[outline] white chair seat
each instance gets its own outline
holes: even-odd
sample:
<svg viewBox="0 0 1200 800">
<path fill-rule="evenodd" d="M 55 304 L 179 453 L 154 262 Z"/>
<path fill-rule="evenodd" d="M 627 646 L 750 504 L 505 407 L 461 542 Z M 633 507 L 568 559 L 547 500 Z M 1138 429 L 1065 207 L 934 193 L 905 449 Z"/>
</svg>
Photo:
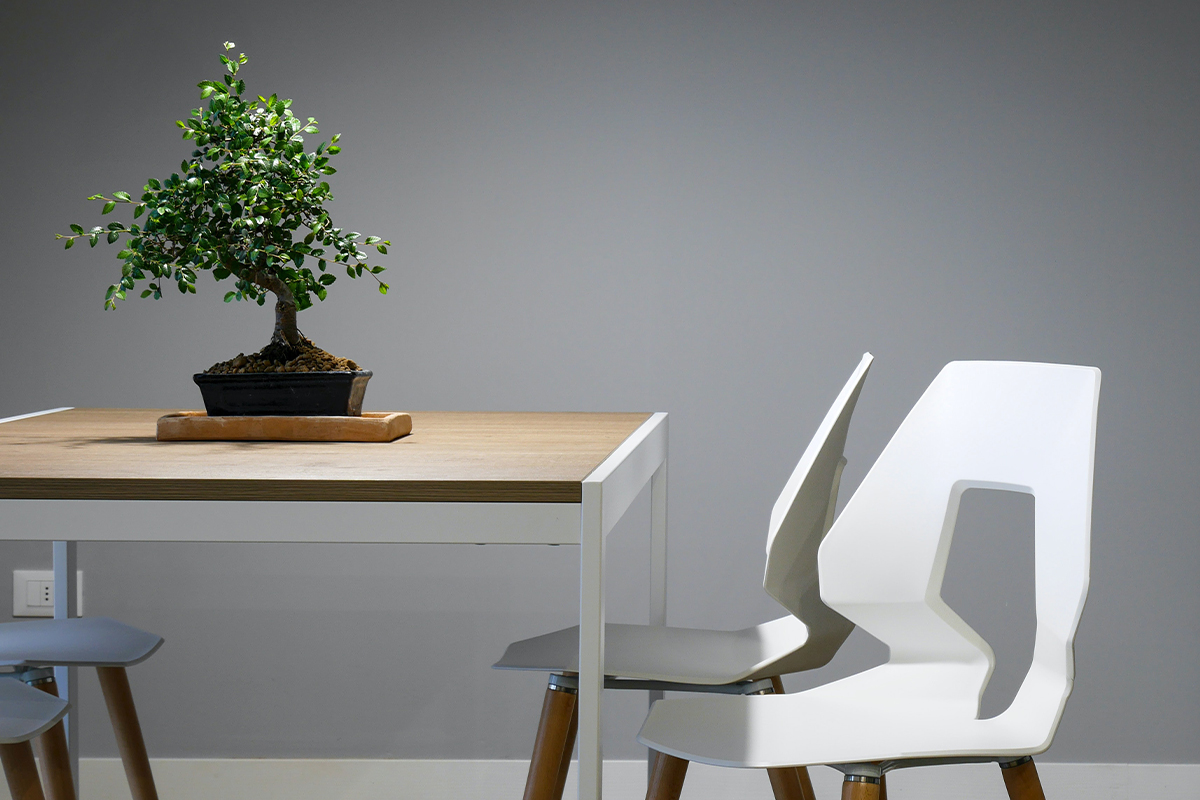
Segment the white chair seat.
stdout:
<svg viewBox="0 0 1200 800">
<path fill-rule="evenodd" d="M 24 742 L 47 731 L 65 715 L 68 709 L 68 703 L 57 697 L 27 686 L 15 679 L 0 677 L 0 744 L 11 744 Z"/>
<path fill-rule="evenodd" d="M 0 624 L 0 667 L 74 666 L 98 666 L 127 667 L 141 662 L 154 653 L 163 642 L 161 637 L 104 617 L 35 620 Z"/>
<path fill-rule="evenodd" d="M 831 658 L 835 648 L 804 648 L 809 635 L 808 627 L 796 617 L 788 616 L 745 629 L 729 631 L 609 623 L 605 627 L 605 673 L 609 676 L 633 679 L 708 685 L 722 685 L 820 667 Z M 493 668 L 558 672 L 578 672 L 578 625 L 511 644 Z"/>
<path fill-rule="evenodd" d="M 1037 739 L 1026 720 L 1019 724 L 1013 714 L 984 720 L 974 719 L 974 707 L 964 712 L 961 702 L 954 702 L 932 691 L 927 667 L 919 672 L 885 665 L 797 694 L 744 697 L 707 695 L 659 700 L 638 734 L 639 743 L 679 758 L 722 766 L 759 768 L 895 760 L 899 759 L 1021 756 L 1045 751 L 1050 741 Z M 948 673 L 940 677 L 944 685 L 953 685 L 960 679 Z"/>
</svg>

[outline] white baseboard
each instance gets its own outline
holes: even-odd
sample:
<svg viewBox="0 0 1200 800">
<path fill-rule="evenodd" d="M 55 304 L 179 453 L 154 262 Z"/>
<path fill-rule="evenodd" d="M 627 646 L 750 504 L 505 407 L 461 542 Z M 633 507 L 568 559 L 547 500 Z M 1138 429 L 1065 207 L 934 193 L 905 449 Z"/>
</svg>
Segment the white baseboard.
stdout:
<svg viewBox="0 0 1200 800">
<path fill-rule="evenodd" d="M 528 762 L 516 760 L 354 760 L 332 759 L 154 759 L 152 764 L 161 797 L 173 800 L 425 800 L 517 800 L 522 794 Z M 1200 782 L 1200 765 L 1100 764 L 1045 763 L 1037 765 L 1048 800 L 1195 800 Z M 987 764 L 931 767 L 902 770 L 889 774 L 888 787 L 891 800 L 962 800 L 1008 800 L 996 765 Z M 761 771 L 725 769 L 693 764 L 689 769 L 681 800 L 772 800 L 767 776 Z M 81 800 L 124 800 L 130 794 L 118 759 L 83 759 L 81 763 Z M 644 761 L 609 761 L 604 765 L 605 796 L 614 800 L 641 800 L 645 794 L 646 766 Z M 821 767 L 810 770 L 818 800 L 836 800 L 840 795 L 841 773 Z M 575 780 L 572 773 L 564 800 L 576 800 Z M 5 787 L 0 783 L 0 800 L 11 800 Z"/>
</svg>

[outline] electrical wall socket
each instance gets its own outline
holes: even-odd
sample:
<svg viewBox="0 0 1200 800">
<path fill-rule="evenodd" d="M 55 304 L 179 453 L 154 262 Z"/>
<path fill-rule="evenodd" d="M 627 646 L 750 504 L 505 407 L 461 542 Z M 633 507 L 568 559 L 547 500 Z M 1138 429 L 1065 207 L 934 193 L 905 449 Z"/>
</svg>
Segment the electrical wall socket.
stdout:
<svg viewBox="0 0 1200 800">
<path fill-rule="evenodd" d="M 13 617 L 54 617 L 54 575 L 52 570 L 13 570 Z M 83 616 L 83 574 L 81 570 L 77 572 L 77 615 Z"/>
</svg>

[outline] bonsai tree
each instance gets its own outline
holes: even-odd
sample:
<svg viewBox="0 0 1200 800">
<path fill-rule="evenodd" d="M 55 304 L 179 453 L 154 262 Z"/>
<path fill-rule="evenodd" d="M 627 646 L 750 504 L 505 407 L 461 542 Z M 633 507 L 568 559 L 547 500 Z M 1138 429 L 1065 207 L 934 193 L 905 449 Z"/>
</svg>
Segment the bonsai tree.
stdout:
<svg viewBox="0 0 1200 800">
<path fill-rule="evenodd" d="M 94 248 L 102 237 L 110 244 L 126 239 L 116 257 L 122 261 L 120 280 L 107 288 L 105 309 L 114 309 L 141 280 L 150 280 L 140 297 L 161 298 L 168 281 L 173 281 L 182 294 L 195 294 L 198 271 L 209 271 L 217 281 L 232 280 L 234 288 L 224 295 L 225 302 L 252 301 L 263 306 L 269 293 L 275 297 L 275 325 L 269 348 L 284 357 L 306 343 L 297 327 L 296 313 L 327 297 L 328 288 L 337 278 L 334 268 L 353 279 L 369 273 L 378 283 L 379 292 L 386 294 L 389 287 L 378 276 L 385 268 L 367 264 L 367 247 L 386 255 L 389 241 L 335 227 L 323 205 L 334 198 L 325 177 L 337 172 L 328 162 L 340 151 L 338 135 L 308 151 L 303 135 L 319 133 L 315 118 L 302 122 L 291 111 L 292 100 L 272 96 L 244 99 L 245 83 L 237 74 L 247 60 L 245 53 L 234 58 L 221 54 L 226 71 L 222 81 L 200 81 L 200 98 L 209 100 L 207 108 L 193 109 L 189 120 L 177 122 L 184 139 L 193 140 L 197 149 L 165 180 L 149 179 L 138 200 L 123 190 L 87 198 L 103 203 L 102 215 L 122 205 L 133 205 L 133 220 L 145 217 L 143 224 L 115 222 L 85 230 L 73 223 L 70 234 L 55 234 L 70 249 L 82 237 Z M 226 54 L 236 45 L 225 42 Z"/>
</svg>

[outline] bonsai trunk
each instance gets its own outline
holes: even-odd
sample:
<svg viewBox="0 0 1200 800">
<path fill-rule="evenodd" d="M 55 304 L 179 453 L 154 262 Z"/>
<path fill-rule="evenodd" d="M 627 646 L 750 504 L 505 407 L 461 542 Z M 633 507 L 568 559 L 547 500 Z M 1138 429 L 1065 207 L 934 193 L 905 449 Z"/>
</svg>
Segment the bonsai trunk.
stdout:
<svg viewBox="0 0 1200 800">
<path fill-rule="evenodd" d="M 297 309 L 294 297 L 287 284 L 275 276 L 259 271 L 252 273 L 251 279 L 255 284 L 274 293 L 277 299 L 275 309 L 275 325 L 271 343 L 280 344 L 290 347 L 298 347 L 301 342 L 301 336 L 298 330 L 296 320 Z"/>
</svg>

